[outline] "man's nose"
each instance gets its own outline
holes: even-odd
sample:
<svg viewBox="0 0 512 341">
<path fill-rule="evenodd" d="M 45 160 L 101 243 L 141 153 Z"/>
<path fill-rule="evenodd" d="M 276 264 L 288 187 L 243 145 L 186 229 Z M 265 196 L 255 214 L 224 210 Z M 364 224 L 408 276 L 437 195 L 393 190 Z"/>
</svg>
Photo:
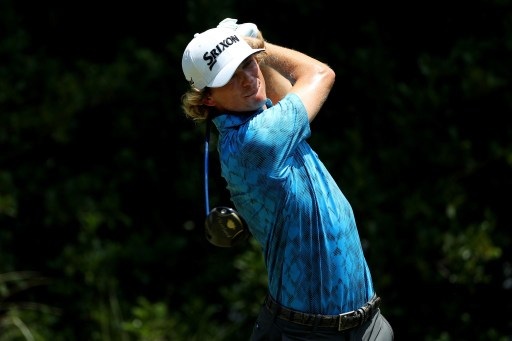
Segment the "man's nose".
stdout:
<svg viewBox="0 0 512 341">
<path fill-rule="evenodd" d="M 251 85 L 253 82 L 254 76 L 251 72 L 247 71 L 242 71 L 240 74 L 240 82 L 242 86 L 244 86 Z"/>
</svg>

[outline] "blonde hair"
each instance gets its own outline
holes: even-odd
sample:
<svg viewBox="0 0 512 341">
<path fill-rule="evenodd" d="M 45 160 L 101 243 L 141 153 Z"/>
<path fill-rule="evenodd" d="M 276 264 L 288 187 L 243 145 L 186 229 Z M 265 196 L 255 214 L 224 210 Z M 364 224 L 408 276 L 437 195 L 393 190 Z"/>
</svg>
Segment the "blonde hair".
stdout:
<svg viewBox="0 0 512 341">
<path fill-rule="evenodd" d="M 188 91 L 183 94 L 181 98 L 182 108 L 186 116 L 187 117 L 197 122 L 202 122 L 209 118 L 210 113 L 214 114 L 216 110 L 215 107 L 208 106 L 204 104 L 204 99 L 208 96 L 210 89 L 207 87 L 201 90 L 191 87 Z M 264 48 L 264 40 L 260 31 L 257 38 L 249 38 L 245 37 L 245 39 L 252 48 Z M 257 53 L 254 55 L 258 63 L 261 63 L 265 55 L 264 51 Z"/>
<path fill-rule="evenodd" d="M 194 88 L 190 88 L 181 98 L 182 106 L 181 106 L 186 116 L 194 121 L 201 122 L 207 119 L 209 112 L 215 108 L 204 105 L 204 100 L 208 93 L 208 87 L 202 90 L 198 90 Z"/>
</svg>

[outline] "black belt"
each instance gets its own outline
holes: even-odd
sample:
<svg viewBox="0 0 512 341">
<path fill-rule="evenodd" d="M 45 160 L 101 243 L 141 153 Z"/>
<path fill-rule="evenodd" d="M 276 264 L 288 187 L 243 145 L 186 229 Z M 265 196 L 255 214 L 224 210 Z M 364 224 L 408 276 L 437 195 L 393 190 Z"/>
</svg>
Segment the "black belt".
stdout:
<svg viewBox="0 0 512 341">
<path fill-rule="evenodd" d="M 265 306 L 274 314 L 279 318 L 295 323 L 308 326 L 313 326 L 335 328 L 339 331 L 341 331 L 356 327 L 362 324 L 379 308 L 381 298 L 375 295 L 372 299 L 359 309 L 337 315 L 329 315 L 309 314 L 300 312 L 285 308 L 275 301 L 273 299 L 270 295 L 267 295 L 265 302 Z"/>
</svg>

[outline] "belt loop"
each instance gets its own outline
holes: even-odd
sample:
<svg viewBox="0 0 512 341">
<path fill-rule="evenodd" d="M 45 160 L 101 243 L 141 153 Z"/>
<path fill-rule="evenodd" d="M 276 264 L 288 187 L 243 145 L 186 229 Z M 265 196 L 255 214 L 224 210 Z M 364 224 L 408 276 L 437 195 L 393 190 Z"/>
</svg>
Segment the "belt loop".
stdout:
<svg viewBox="0 0 512 341">
<path fill-rule="evenodd" d="M 366 314 L 366 310 L 364 308 L 360 308 L 356 311 L 358 311 L 360 315 L 361 313 L 361 322 L 360 322 L 361 324 L 366 321 L 367 317 Z"/>
<path fill-rule="evenodd" d="M 320 314 L 316 314 L 315 318 L 313 322 L 313 325 L 312 332 L 316 332 L 317 329 L 319 324 L 322 317 Z"/>
</svg>

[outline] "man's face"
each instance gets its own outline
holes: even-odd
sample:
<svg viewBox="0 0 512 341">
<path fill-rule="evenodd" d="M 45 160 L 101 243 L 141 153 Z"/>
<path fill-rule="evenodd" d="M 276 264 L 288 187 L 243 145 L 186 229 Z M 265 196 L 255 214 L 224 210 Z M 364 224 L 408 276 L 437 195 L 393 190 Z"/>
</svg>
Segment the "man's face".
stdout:
<svg viewBox="0 0 512 341">
<path fill-rule="evenodd" d="M 262 107 L 266 100 L 265 81 L 255 57 L 252 55 L 245 59 L 236 70 L 229 82 L 224 86 L 217 88 L 210 88 L 210 99 L 206 101 L 206 105 L 214 106 L 220 111 L 242 112 L 253 111 Z"/>
</svg>

